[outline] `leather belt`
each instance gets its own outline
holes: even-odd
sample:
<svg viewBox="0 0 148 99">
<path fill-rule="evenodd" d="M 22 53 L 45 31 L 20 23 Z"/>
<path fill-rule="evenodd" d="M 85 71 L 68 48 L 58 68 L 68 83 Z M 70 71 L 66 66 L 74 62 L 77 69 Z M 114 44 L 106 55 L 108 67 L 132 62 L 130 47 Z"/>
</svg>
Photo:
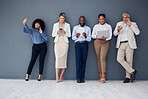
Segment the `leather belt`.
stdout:
<svg viewBox="0 0 148 99">
<path fill-rule="evenodd" d="M 119 43 L 127 43 L 129 41 L 122 41 Z"/>
<path fill-rule="evenodd" d="M 75 43 L 87 43 L 87 41 L 78 41 Z"/>
</svg>

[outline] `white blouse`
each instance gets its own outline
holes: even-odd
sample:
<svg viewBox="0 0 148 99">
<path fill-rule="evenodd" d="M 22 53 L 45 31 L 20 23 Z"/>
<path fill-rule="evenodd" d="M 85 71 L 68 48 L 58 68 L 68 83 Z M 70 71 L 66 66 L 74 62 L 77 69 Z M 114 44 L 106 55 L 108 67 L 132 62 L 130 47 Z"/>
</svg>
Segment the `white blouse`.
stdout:
<svg viewBox="0 0 148 99">
<path fill-rule="evenodd" d="M 64 33 L 64 39 L 66 43 L 69 43 L 68 37 L 72 37 L 71 36 L 70 24 L 69 24 L 65 22 L 65 25 L 63 29 L 66 33 L 65 35 Z M 59 33 L 58 35 L 57 32 L 59 29 L 59 22 L 58 22 L 54 24 L 53 27 L 52 33 L 52 37 L 55 37 L 54 41 L 55 43 L 58 42 L 59 37 Z"/>
<path fill-rule="evenodd" d="M 92 38 L 96 39 L 97 37 L 97 31 L 101 31 L 99 30 L 103 31 L 101 30 L 105 31 L 103 30 L 109 30 L 110 35 L 109 38 L 106 39 L 106 41 L 110 40 L 112 37 L 112 27 L 108 24 L 106 23 L 102 25 L 99 23 L 100 24 L 96 24 L 93 28 L 92 34 Z"/>
</svg>

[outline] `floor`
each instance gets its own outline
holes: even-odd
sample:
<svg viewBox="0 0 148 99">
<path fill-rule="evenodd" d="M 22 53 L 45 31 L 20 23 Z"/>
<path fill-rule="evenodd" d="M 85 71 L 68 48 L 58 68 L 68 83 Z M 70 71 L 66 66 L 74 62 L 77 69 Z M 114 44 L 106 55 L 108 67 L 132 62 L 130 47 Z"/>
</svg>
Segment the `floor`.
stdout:
<svg viewBox="0 0 148 99">
<path fill-rule="evenodd" d="M 0 79 L 0 99 L 148 99 L 148 81 L 136 81 L 135 83 L 131 83 L 125 84 L 121 82 L 123 81 L 108 81 L 104 84 L 97 82 L 99 81 L 91 80 L 87 80 L 86 83 L 82 84 L 78 84 L 75 80 L 67 80 L 63 81 L 65 82 L 57 83 L 53 80 L 43 80 L 40 82 L 39 82 L 36 80 L 31 80 L 27 82 L 23 80 L 9 79 Z"/>
</svg>

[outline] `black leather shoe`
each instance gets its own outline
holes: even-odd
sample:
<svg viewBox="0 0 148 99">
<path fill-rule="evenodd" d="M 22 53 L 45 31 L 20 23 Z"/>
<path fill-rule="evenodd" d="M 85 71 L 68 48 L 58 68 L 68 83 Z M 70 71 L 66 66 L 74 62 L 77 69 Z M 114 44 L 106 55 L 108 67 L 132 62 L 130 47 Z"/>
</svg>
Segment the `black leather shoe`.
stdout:
<svg viewBox="0 0 148 99">
<path fill-rule="evenodd" d="M 81 79 L 81 83 L 85 83 L 85 80 L 83 79 Z"/>
<path fill-rule="evenodd" d="M 41 76 L 40 79 L 38 77 L 38 81 L 41 81 Z"/>
<path fill-rule="evenodd" d="M 122 82 L 125 83 L 129 83 L 131 81 L 129 80 L 131 79 L 127 78 Z"/>
<path fill-rule="evenodd" d="M 136 73 L 137 73 L 136 69 L 131 75 L 131 82 L 134 82 Z"/>
<path fill-rule="evenodd" d="M 41 81 L 41 79 L 38 79 L 38 81 Z"/>
<path fill-rule="evenodd" d="M 27 81 L 29 81 L 29 76 L 28 74 L 28 79 L 24 79 Z"/>
<path fill-rule="evenodd" d="M 77 83 L 81 83 L 81 80 L 79 79 L 77 79 Z"/>
</svg>

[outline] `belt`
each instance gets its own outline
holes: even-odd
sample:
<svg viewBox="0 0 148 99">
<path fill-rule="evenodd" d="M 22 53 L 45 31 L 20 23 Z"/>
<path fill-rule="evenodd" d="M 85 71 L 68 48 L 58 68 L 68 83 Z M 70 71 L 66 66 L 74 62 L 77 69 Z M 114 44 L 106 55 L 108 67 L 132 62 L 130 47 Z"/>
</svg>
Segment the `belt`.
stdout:
<svg viewBox="0 0 148 99">
<path fill-rule="evenodd" d="M 127 43 L 129 41 L 122 41 L 119 43 Z"/>
<path fill-rule="evenodd" d="M 75 43 L 87 43 L 87 41 L 78 41 Z"/>
</svg>

